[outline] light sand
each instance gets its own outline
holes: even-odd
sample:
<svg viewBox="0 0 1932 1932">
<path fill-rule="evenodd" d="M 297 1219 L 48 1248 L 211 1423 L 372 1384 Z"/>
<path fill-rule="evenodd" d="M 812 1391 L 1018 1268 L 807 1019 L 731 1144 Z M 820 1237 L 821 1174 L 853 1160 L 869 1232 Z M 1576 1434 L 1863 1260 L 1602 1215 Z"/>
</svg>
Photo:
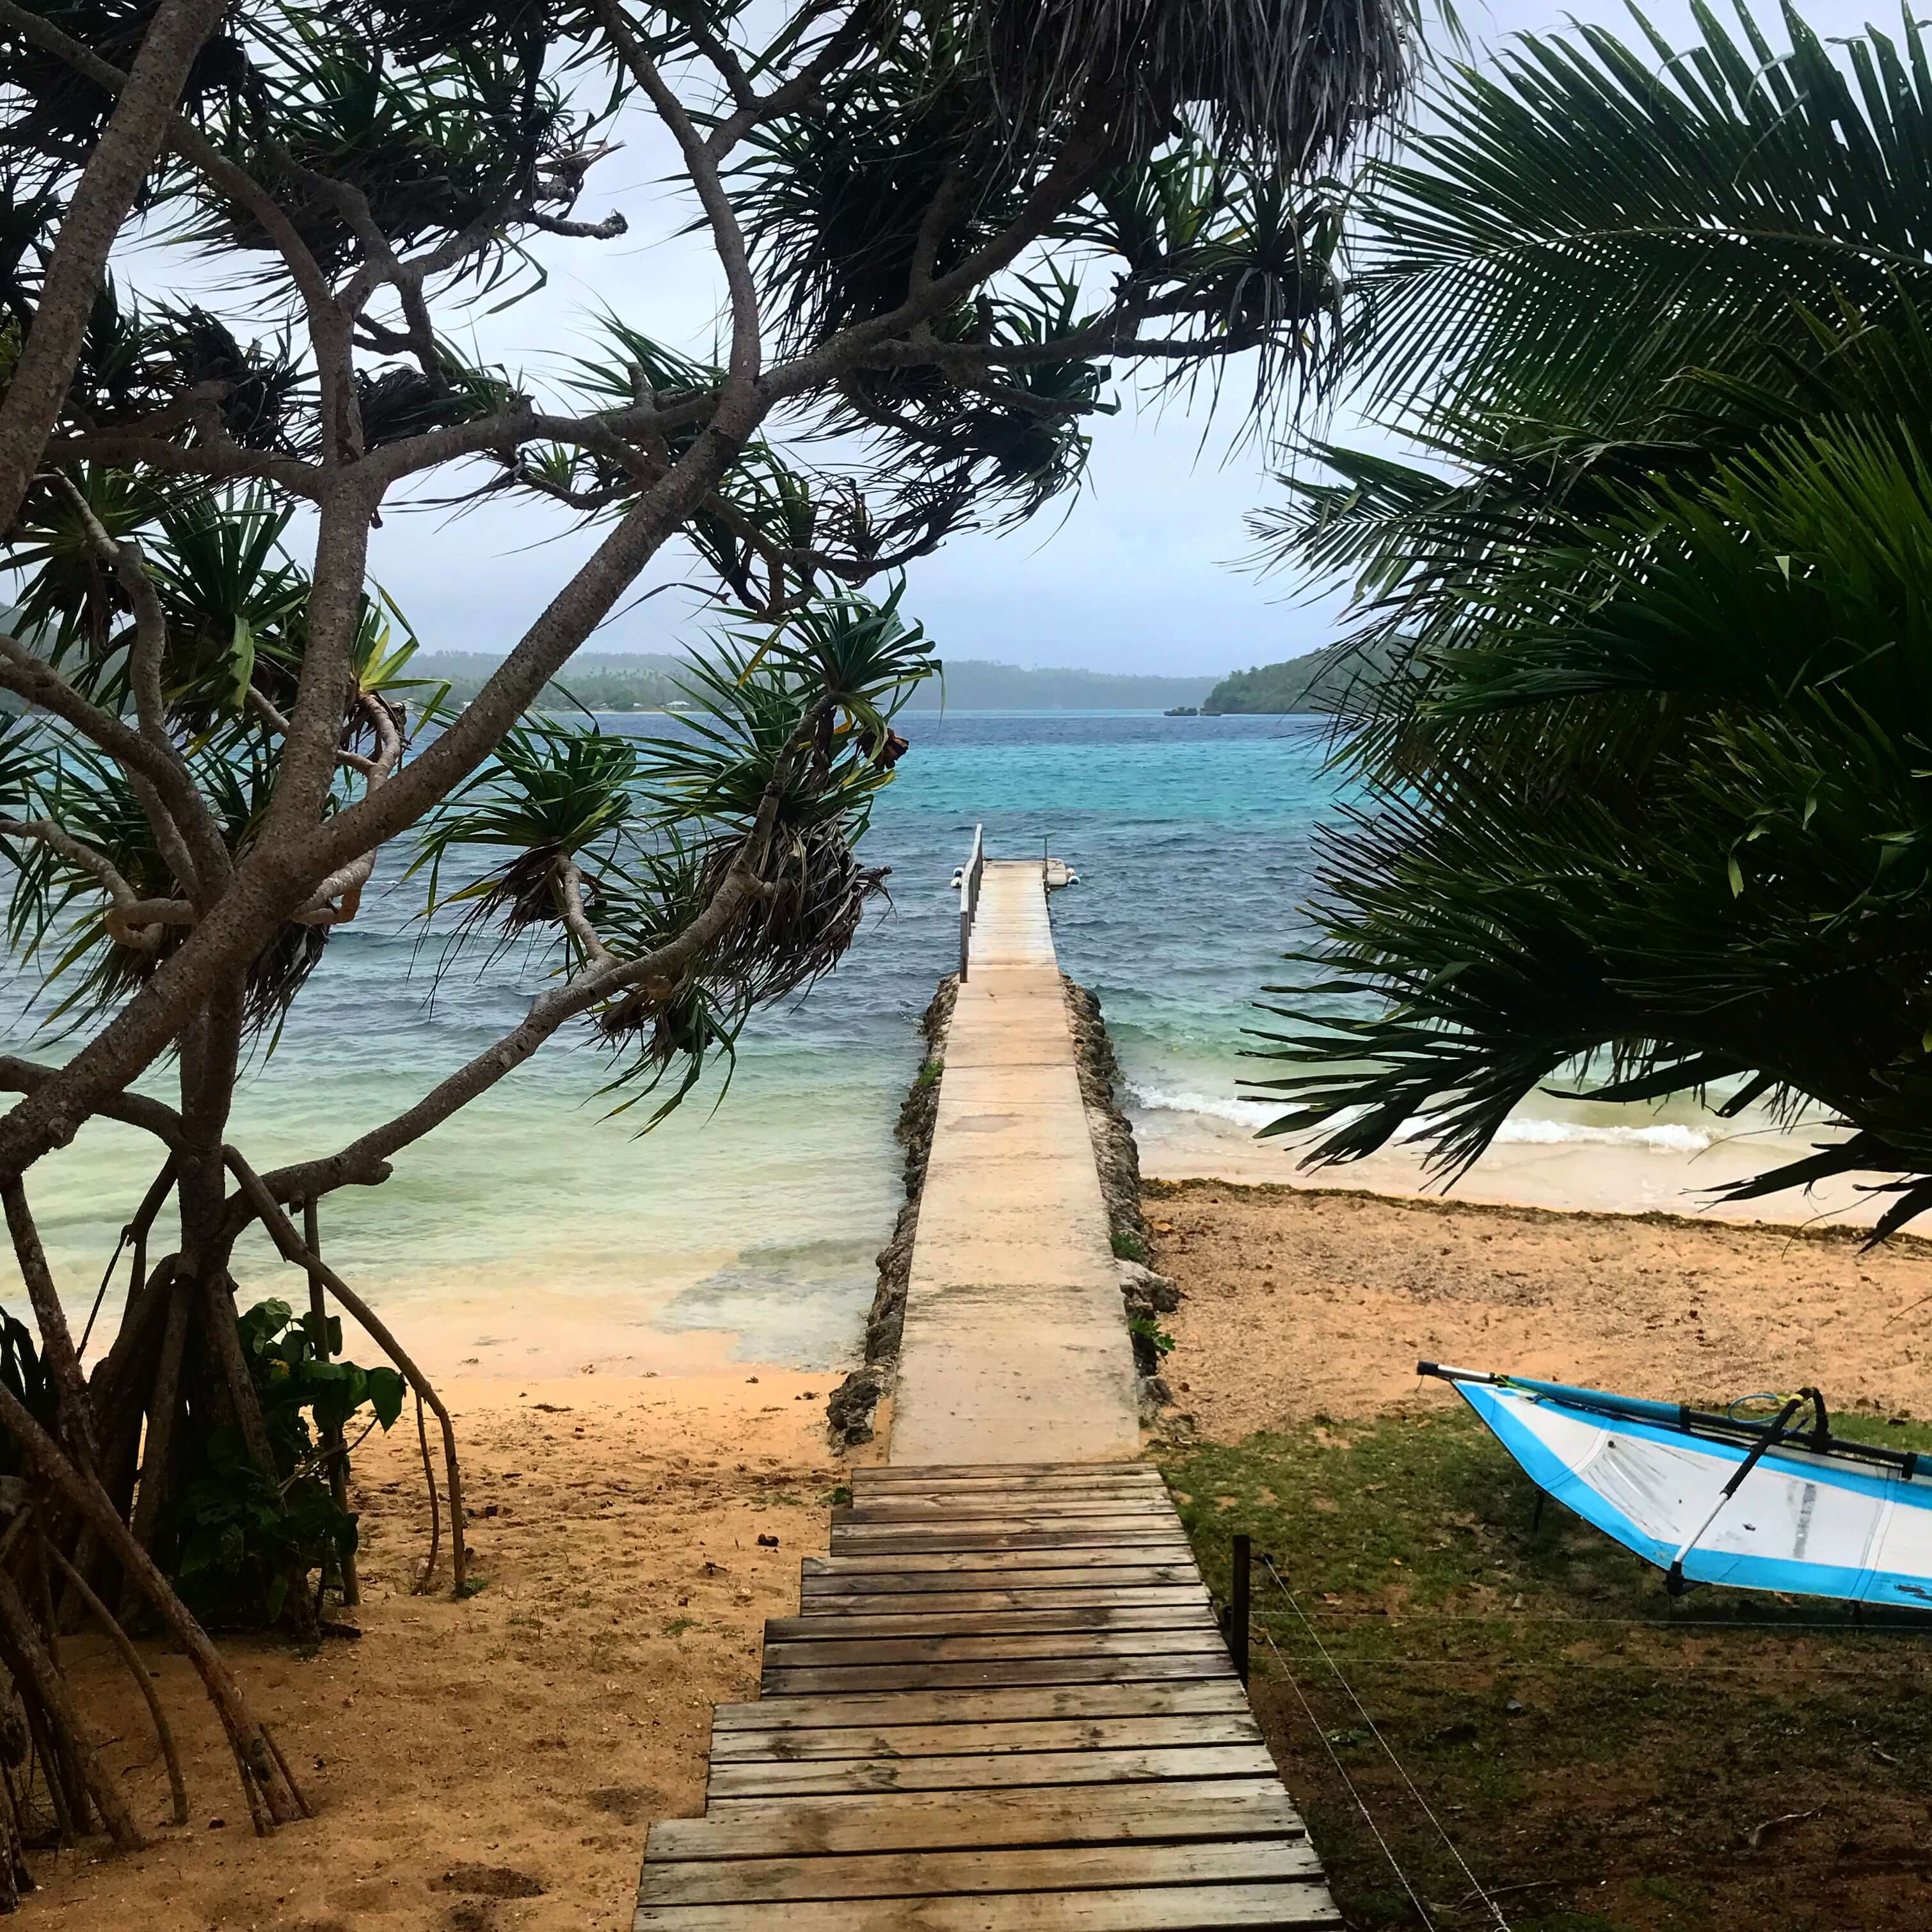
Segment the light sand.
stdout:
<svg viewBox="0 0 1932 1932">
<path fill-rule="evenodd" d="M 1154 1266 L 1178 1281 L 1186 1298 L 1166 1324 L 1177 1340 L 1166 1369 L 1177 1403 L 1210 1438 L 1232 1442 L 1251 1432 L 1448 1398 L 1439 1384 L 1417 1384 L 1418 1358 L 1577 1382 L 1654 1398 L 1720 1403 L 1744 1394 L 1818 1384 L 1835 1406 L 1932 1417 L 1932 1243 L 1906 1237 L 1867 1253 L 1856 1232 L 1704 1222 L 1662 1216 L 1600 1215 L 1199 1181 L 1149 1186 Z"/>
<path fill-rule="evenodd" d="M 1779 1131 L 1761 1120 L 1736 1128 L 1684 1102 L 1654 1109 L 1565 1103 L 1541 1094 L 1534 1101 L 1534 1120 L 1519 1126 L 1561 1132 L 1563 1122 L 1604 1139 L 1498 1139 L 1456 1183 L 1449 1199 L 1466 1202 L 1534 1206 L 1558 1211 L 1679 1214 L 1710 1220 L 1871 1226 L 1895 1197 L 1870 1191 L 1875 1174 L 1839 1177 L 1814 1186 L 1736 1203 L 1716 1201 L 1714 1190 L 1810 1154 L 1820 1146 L 1844 1139 L 1844 1132 L 1819 1124 Z M 1164 1108 L 1136 1112 L 1134 1122 L 1142 1173 L 1164 1180 L 1218 1179 L 1241 1184 L 1443 1198 L 1418 1148 L 1396 1144 L 1345 1166 L 1304 1170 L 1298 1163 L 1310 1143 L 1308 1137 L 1256 1139 L 1268 1109 L 1244 1110 L 1240 1120 Z M 1661 1132 L 1666 1138 L 1648 1141 L 1634 1136 Z"/>
<path fill-rule="evenodd" d="M 194 1820 L 185 1832 L 167 1827 L 166 1784 L 144 1714 L 118 1670 L 91 1640 L 75 1640 L 67 1652 L 87 1706 L 153 1846 L 131 1858 L 34 1855 L 42 1887 L 14 1922 L 82 1932 L 612 1932 L 628 1928 L 646 1826 L 652 1817 L 700 1811 L 711 1703 L 755 1695 L 762 1620 L 794 1611 L 800 1556 L 823 1549 L 834 1471 L 824 1441 L 825 1376 L 742 1365 L 688 1378 L 578 1375 L 544 1382 L 450 1381 L 445 1390 L 460 1426 L 475 1570 L 488 1586 L 465 1604 L 448 1599 L 446 1547 L 439 1595 L 406 1593 L 427 1544 L 428 1514 L 412 1420 L 364 1446 L 355 1464 L 366 1598 L 359 1642 L 330 1641 L 313 1660 L 253 1640 L 226 1646 L 255 1708 L 274 1730 L 318 1815 L 258 1841 L 208 1708 L 184 1660 L 148 1646 L 180 1732 Z"/>
<path fill-rule="evenodd" d="M 700 1810 L 710 1704 L 755 1694 L 761 1621 L 794 1609 L 799 1557 L 823 1548 L 835 1466 L 823 1444 L 826 1374 L 716 1363 L 687 1375 L 613 1372 L 638 1346 L 629 1337 L 551 1334 L 511 1315 L 512 1327 L 410 1336 L 442 1376 L 462 1430 L 480 1594 L 464 1604 L 407 1594 L 428 1526 L 413 1431 L 407 1422 L 358 1454 L 356 1490 L 365 1525 L 364 1637 L 304 1661 L 285 1646 L 237 1640 L 228 1653 L 316 1804 L 316 1819 L 256 1841 L 206 1706 L 182 1659 L 151 1650 L 182 1735 L 195 1819 L 185 1832 L 165 1827 L 166 1786 L 142 1713 L 93 1640 L 72 1640 L 68 1652 L 89 1708 L 154 1844 L 132 1858 L 34 1856 L 42 1886 L 16 1923 L 106 1932 L 625 1932 L 646 1823 Z M 1198 1183 L 1149 1187 L 1155 1263 L 1186 1289 L 1168 1368 L 1180 1406 L 1214 1438 L 1448 1397 L 1412 1377 L 1418 1354 L 1702 1400 L 1817 1380 L 1838 1404 L 1932 1416 L 1932 1244 L 1906 1240 L 1870 1256 L 1841 1234 Z M 577 1372 L 542 1381 L 482 1379 L 478 1340 L 489 1332 L 506 1348 L 583 1356 Z M 725 1341 L 692 1337 L 664 1359 L 688 1361 Z"/>
</svg>

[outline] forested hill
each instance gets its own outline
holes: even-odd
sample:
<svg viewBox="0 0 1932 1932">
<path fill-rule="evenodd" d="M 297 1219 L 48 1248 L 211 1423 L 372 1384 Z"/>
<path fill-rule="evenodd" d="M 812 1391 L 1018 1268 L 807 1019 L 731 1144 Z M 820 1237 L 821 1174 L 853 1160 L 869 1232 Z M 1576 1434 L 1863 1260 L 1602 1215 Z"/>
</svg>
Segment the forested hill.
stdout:
<svg viewBox="0 0 1932 1932">
<path fill-rule="evenodd" d="M 943 691 L 938 682 L 921 687 L 913 699 L 913 708 L 973 710 L 1162 710 L 1176 706 L 1199 706 L 1214 684 L 1212 678 L 1112 674 L 1070 668 L 1025 668 L 990 661 L 950 658 L 945 661 Z"/>
<path fill-rule="evenodd" d="M 1338 644 L 1288 660 L 1234 673 L 1216 684 L 1202 706 L 1204 712 L 1265 714 L 1330 712 L 1335 708 L 1334 700 L 1356 676 L 1376 675 L 1381 667 L 1376 652 L 1354 652 Z"/>
<path fill-rule="evenodd" d="M 592 711 L 657 710 L 680 698 L 678 681 L 688 674 L 688 666 L 682 657 L 656 654 L 580 653 L 568 665 L 561 679 L 546 688 L 541 702 L 544 709 L 567 709 L 572 700 Z M 503 660 L 496 654 L 452 651 L 418 652 L 409 666 L 408 675 L 434 682 L 448 681 L 452 702 L 460 704 L 470 701 Z"/>
<path fill-rule="evenodd" d="M 1214 683 L 1211 678 L 1116 674 L 1069 668 L 1029 669 L 986 661 L 966 659 L 946 662 L 943 689 L 937 681 L 920 688 L 913 700 L 914 708 L 965 710 L 1164 710 L 1176 705 L 1200 706 Z M 686 662 L 676 656 L 608 653 L 580 653 L 545 694 L 545 708 L 562 708 L 572 698 L 591 710 L 659 710 L 680 698 L 679 680 L 688 674 Z M 448 680 L 454 702 L 470 700 L 502 659 L 482 652 L 424 651 L 410 664 L 410 675 L 435 682 Z"/>
</svg>

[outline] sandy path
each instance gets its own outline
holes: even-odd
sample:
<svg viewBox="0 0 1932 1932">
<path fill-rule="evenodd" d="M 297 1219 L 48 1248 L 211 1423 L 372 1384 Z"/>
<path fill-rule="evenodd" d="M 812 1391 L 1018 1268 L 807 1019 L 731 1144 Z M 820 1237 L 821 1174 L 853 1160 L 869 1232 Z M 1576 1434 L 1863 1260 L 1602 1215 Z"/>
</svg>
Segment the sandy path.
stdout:
<svg viewBox="0 0 1932 1932">
<path fill-rule="evenodd" d="M 69 1652 L 89 1709 L 154 1844 L 130 1858 L 34 1855 L 43 1887 L 13 1923 L 104 1932 L 619 1932 L 628 1928 L 646 1824 L 654 1816 L 700 1811 L 710 1704 L 754 1694 L 762 1619 L 794 1610 L 800 1556 L 822 1547 L 833 1473 L 822 1434 L 826 1376 L 744 1365 L 716 1375 L 663 1379 L 579 1376 L 550 1382 L 451 1382 L 445 1390 L 461 1427 L 478 1595 L 458 1605 L 442 1596 L 406 1594 L 427 1542 L 428 1514 L 412 1426 L 364 1447 L 355 1470 L 364 1526 L 364 1636 L 304 1661 L 286 1646 L 238 1642 L 229 1654 L 316 1804 L 318 1816 L 265 1843 L 252 1838 L 230 1763 L 184 1661 L 149 1647 L 181 1733 L 194 1820 L 186 1832 L 166 1827 L 166 1790 L 152 1738 L 122 1676 L 82 1640 Z"/>
<path fill-rule="evenodd" d="M 1906 1238 L 1866 1254 L 1852 1233 L 1690 1221 L 1660 1216 L 1600 1215 L 1195 1181 L 1150 1184 L 1146 1210 L 1154 1232 L 1154 1265 L 1180 1282 L 1187 1298 L 1166 1324 L 1177 1340 L 1166 1370 L 1180 1410 L 1192 1413 L 1204 1436 L 1227 1442 L 1319 1415 L 1358 1415 L 1410 1400 L 1441 1400 L 1439 1386 L 1419 1390 L 1413 1367 L 1418 1358 L 1567 1380 L 1658 1398 L 1720 1402 L 1748 1392 L 1817 1382 L 1835 1406 L 1932 1417 L 1932 1243 Z"/>
</svg>

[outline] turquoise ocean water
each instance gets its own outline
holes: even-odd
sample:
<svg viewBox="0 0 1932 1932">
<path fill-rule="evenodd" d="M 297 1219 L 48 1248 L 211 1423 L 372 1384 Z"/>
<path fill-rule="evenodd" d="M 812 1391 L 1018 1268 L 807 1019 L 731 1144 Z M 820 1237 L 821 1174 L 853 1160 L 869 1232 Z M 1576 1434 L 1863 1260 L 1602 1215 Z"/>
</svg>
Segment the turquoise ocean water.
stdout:
<svg viewBox="0 0 1932 1932">
<path fill-rule="evenodd" d="M 1257 1112 L 1238 1100 L 1242 1036 L 1310 884 L 1311 835 L 1336 800 L 1321 725 L 1304 719 L 960 712 L 912 719 L 913 749 L 878 808 L 868 858 L 891 867 L 892 906 L 872 917 L 843 965 L 803 999 L 760 1016 L 745 1040 L 728 1095 L 701 1092 L 664 1126 L 641 1137 L 597 1094 L 604 1062 L 590 1048 L 555 1042 L 493 1094 L 404 1156 L 388 1184 L 333 1196 L 324 1210 L 329 1257 L 406 1331 L 441 1334 L 435 1356 L 506 1368 L 541 1351 L 634 1368 L 677 1366 L 680 1336 L 739 1358 L 824 1366 L 850 1354 L 873 1287 L 872 1260 L 902 1198 L 891 1123 L 920 1054 L 916 1021 L 956 950 L 956 902 L 947 884 L 980 822 L 994 856 L 1029 856 L 1047 839 L 1081 875 L 1053 908 L 1062 963 L 1102 998 L 1146 1144 L 1213 1160 L 1213 1137 L 1288 1178 L 1288 1157 L 1246 1147 Z M 276 1053 L 251 1073 L 232 1135 L 258 1168 L 330 1150 L 391 1114 L 514 1023 L 542 974 L 528 960 L 460 967 L 436 989 L 406 889 L 391 884 L 334 937 Z M 46 1244 L 70 1301 L 85 1304 L 154 1164 L 141 1136 L 98 1123 L 29 1178 Z M 1595 1127 L 1556 1109 L 1522 1124 L 1525 1141 L 1694 1130 Z M 260 1244 L 238 1257 L 244 1285 L 297 1298 L 303 1286 Z M 16 1020 L 10 1050 L 58 1055 Z M 662 719 L 608 718 L 605 728 L 656 731 Z"/>
</svg>

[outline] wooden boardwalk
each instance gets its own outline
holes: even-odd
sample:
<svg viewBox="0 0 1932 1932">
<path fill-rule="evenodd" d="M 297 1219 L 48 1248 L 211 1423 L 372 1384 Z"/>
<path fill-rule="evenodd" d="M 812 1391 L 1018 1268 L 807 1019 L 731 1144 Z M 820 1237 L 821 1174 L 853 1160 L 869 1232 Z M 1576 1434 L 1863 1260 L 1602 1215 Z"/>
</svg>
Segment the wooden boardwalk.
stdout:
<svg viewBox="0 0 1932 1932">
<path fill-rule="evenodd" d="M 1206 1928 L 1334 1927 L 1340 1920 L 1249 1709 L 1178 1521 L 1157 1474 L 1144 1464 L 1010 1464 L 855 1470 L 853 1505 L 835 1512 L 830 1556 L 805 1562 L 800 1616 L 767 1623 L 760 1699 L 716 1709 L 706 1815 L 652 1826 L 640 1888 L 636 1932 L 1206 1932 Z"/>
</svg>

